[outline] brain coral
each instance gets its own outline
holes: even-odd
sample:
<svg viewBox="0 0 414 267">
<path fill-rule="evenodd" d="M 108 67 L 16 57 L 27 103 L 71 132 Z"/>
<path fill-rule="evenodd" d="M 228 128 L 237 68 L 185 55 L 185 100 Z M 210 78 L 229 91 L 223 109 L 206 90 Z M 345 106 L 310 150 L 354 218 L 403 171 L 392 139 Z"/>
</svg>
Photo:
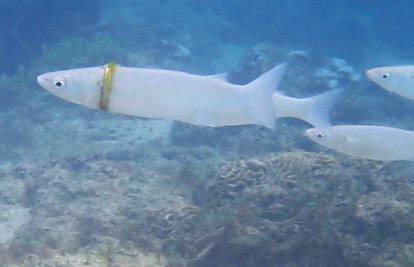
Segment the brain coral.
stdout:
<svg viewBox="0 0 414 267">
<path fill-rule="evenodd" d="M 331 177 L 335 177 L 340 164 L 337 160 L 325 154 L 299 151 L 294 152 L 274 153 L 260 159 L 241 160 L 237 162 L 230 162 L 223 165 L 211 181 L 207 187 L 207 195 L 209 199 L 218 201 L 233 198 L 245 191 L 253 191 L 265 185 L 271 186 L 276 185 L 290 189 L 300 186 L 317 186 Z"/>
<path fill-rule="evenodd" d="M 239 258 L 247 260 L 253 258 L 257 248 L 265 249 L 272 247 L 272 256 L 260 262 L 261 266 L 270 266 L 275 261 L 271 257 L 287 253 L 296 253 L 294 248 L 306 243 L 313 230 L 326 225 L 326 202 L 333 200 L 339 189 L 338 185 L 341 180 L 339 173 L 342 169 L 341 163 L 327 154 L 299 151 L 289 152 L 273 153 L 261 158 L 231 162 L 224 164 L 206 186 L 206 204 L 214 213 L 216 220 L 208 228 L 213 229 L 223 229 L 223 236 L 212 234 L 213 238 L 200 257 L 196 261 L 199 266 L 207 266 L 207 259 L 225 257 L 219 248 L 225 243 L 228 251 L 236 254 L 245 251 Z"/>
</svg>

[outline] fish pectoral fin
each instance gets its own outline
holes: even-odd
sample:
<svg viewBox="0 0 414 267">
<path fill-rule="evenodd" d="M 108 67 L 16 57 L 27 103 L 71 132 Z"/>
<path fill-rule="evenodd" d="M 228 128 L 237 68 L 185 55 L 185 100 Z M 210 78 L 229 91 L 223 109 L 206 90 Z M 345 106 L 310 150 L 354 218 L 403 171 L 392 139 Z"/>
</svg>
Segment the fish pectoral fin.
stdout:
<svg viewBox="0 0 414 267">
<path fill-rule="evenodd" d="M 345 140 L 349 143 L 357 144 L 360 143 L 358 140 L 351 137 L 344 137 Z"/>
<path fill-rule="evenodd" d="M 227 78 L 228 76 L 228 74 L 226 73 L 222 73 L 218 74 L 205 76 L 207 77 L 217 79 L 224 82 L 228 82 Z"/>
</svg>

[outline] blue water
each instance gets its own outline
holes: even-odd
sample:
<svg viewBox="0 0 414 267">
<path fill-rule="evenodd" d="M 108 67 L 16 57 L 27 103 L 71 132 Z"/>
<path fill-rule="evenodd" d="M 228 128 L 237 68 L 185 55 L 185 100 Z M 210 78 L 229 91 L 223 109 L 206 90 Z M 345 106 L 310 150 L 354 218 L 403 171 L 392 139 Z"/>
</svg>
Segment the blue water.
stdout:
<svg viewBox="0 0 414 267">
<path fill-rule="evenodd" d="M 96 111 L 66 102 L 47 93 L 35 82 L 38 74 L 63 69 L 102 65 L 111 62 L 126 66 L 171 69 L 200 74 L 229 73 L 230 82 L 240 84 L 248 83 L 270 68 L 283 62 L 288 62 L 288 72 L 280 87 L 285 94 L 297 97 L 311 96 L 326 90 L 341 88 L 346 91 L 331 112 L 334 124 L 375 124 L 414 130 L 414 102 L 385 92 L 364 78 L 365 69 L 383 65 L 411 64 L 414 58 L 413 31 L 414 4 L 407 1 L 390 1 L 232 0 L 128 0 L 120 1 L 98 0 L 0 0 L 0 266 L 238 266 L 414 266 L 413 182 L 414 166 L 411 162 L 378 162 L 352 158 L 321 147 L 307 139 L 303 133 L 310 125 L 295 119 L 279 119 L 275 132 L 259 126 L 243 126 L 218 128 L 200 127 L 177 122 L 146 119 Z"/>
</svg>

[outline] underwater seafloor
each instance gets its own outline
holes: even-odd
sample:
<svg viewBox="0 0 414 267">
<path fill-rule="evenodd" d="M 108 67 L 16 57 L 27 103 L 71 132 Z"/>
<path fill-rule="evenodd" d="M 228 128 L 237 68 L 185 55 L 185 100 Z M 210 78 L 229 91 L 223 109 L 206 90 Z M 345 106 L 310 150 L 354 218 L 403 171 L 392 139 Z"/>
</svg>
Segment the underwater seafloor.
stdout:
<svg viewBox="0 0 414 267">
<path fill-rule="evenodd" d="M 229 78 L 236 83 L 246 83 L 278 63 L 288 62 L 288 71 L 279 89 L 291 96 L 304 97 L 339 87 L 347 90 L 332 112 L 332 122 L 344 124 L 379 124 L 414 130 L 414 103 L 386 93 L 364 80 L 363 69 L 373 63 L 401 62 L 411 51 L 381 17 L 383 10 L 376 5 L 370 20 L 381 18 L 382 24 L 360 19 L 367 4 L 329 4 L 317 6 L 315 14 L 302 17 L 296 13 L 313 1 L 297 1 L 297 7 L 289 1 L 259 1 L 249 4 L 245 1 L 125 1 L 118 6 L 110 1 L 44 1 L 44 8 L 35 1 L 23 1 L 0 1 L 3 28 L 5 39 L 0 42 L 1 49 L 11 51 L 1 67 L 0 94 L 0 266 L 13 267 L 80 266 L 145 267 L 356 266 L 414 266 L 414 165 L 409 162 L 381 162 L 351 158 L 323 148 L 309 141 L 303 133 L 310 125 L 294 119 L 280 119 L 275 132 L 258 126 L 213 128 L 193 126 L 177 122 L 143 119 L 94 111 L 64 102 L 44 92 L 35 82 L 36 75 L 47 71 L 104 64 L 110 60 L 128 66 L 177 69 L 202 74 L 230 71 Z M 395 3 L 386 10 L 410 17 L 403 5 Z M 298 24 L 314 23 L 313 31 L 304 31 Z M 325 25 L 322 21 L 328 15 L 335 23 Z M 393 35 L 381 38 L 384 31 Z M 351 15 L 348 10 L 360 10 Z M 328 39 L 336 33 L 337 39 Z"/>
</svg>

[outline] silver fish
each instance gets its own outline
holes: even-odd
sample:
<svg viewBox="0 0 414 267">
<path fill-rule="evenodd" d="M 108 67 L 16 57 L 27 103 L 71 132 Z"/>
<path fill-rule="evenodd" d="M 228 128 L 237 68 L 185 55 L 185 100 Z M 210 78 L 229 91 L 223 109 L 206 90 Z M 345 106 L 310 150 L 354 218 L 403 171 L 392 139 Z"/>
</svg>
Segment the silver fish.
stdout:
<svg viewBox="0 0 414 267">
<path fill-rule="evenodd" d="M 320 129 L 314 128 L 306 130 L 306 136 L 315 142 L 323 146 L 344 154 L 360 158 L 385 161 L 408 160 L 414 160 L 414 132 L 400 129 L 380 126 L 358 125 L 339 125 Z"/>
<path fill-rule="evenodd" d="M 403 66 L 396 66 L 382 67 L 370 69 L 366 71 L 366 75 L 368 79 L 381 87 L 386 90 L 412 100 L 414 100 L 414 66 L 408 65 Z"/>
<path fill-rule="evenodd" d="M 67 70 L 47 73 L 38 76 L 37 81 L 45 89 L 54 95 L 65 100 L 81 105 L 96 109 L 102 109 L 112 112 L 148 118 L 167 119 L 176 120 L 192 124 L 211 127 L 254 124 L 274 129 L 276 119 L 280 117 L 294 117 L 308 122 L 316 127 L 321 127 L 329 125 L 328 112 L 340 93 L 338 90 L 330 91 L 314 97 L 298 99 L 282 95 L 276 90 L 285 72 L 285 64 L 279 65 L 265 73 L 247 85 L 238 85 L 227 82 L 222 75 L 202 76 L 176 71 L 158 69 L 132 68 L 110 64 L 102 66 Z"/>
</svg>

